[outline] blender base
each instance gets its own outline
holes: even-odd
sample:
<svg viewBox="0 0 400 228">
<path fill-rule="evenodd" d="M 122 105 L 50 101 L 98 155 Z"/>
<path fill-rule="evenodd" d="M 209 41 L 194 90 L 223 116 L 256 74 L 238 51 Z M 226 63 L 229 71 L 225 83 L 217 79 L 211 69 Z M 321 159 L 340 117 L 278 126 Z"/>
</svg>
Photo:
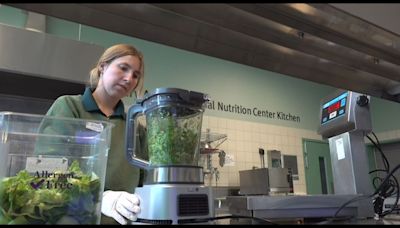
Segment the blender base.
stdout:
<svg viewBox="0 0 400 228">
<path fill-rule="evenodd" d="M 212 194 L 212 188 L 203 185 L 185 184 L 154 184 L 152 185 L 146 185 L 135 189 L 135 193 L 139 196 L 141 200 L 140 202 L 141 212 L 137 214 L 137 220 L 134 224 L 142 223 L 151 224 L 178 224 L 193 223 L 193 219 L 205 219 L 214 217 L 214 200 Z"/>
</svg>

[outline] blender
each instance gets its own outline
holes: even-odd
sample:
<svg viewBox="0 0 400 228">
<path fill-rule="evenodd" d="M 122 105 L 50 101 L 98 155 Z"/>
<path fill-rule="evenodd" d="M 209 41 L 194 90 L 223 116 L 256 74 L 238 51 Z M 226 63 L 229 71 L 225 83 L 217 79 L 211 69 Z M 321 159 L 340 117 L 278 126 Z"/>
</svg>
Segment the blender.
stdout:
<svg viewBox="0 0 400 228">
<path fill-rule="evenodd" d="M 142 187 L 135 188 L 135 192 L 142 199 L 140 203 L 141 211 L 137 216 L 137 223 L 164 224 L 180 224 L 192 222 L 196 219 L 206 219 L 214 216 L 214 209 L 212 193 L 212 188 L 204 185 L 203 167 L 198 165 L 201 133 L 202 119 L 206 104 L 209 100 L 207 94 L 175 88 L 157 88 L 129 108 L 127 117 L 126 134 L 126 153 L 128 161 L 133 165 L 142 169 L 146 170 L 146 177 Z M 137 140 L 144 136 L 138 137 L 138 116 L 144 116 L 146 120 L 145 140 L 139 142 L 147 144 L 148 152 L 148 160 L 145 159 L 142 152 L 138 151 Z"/>
</svg>

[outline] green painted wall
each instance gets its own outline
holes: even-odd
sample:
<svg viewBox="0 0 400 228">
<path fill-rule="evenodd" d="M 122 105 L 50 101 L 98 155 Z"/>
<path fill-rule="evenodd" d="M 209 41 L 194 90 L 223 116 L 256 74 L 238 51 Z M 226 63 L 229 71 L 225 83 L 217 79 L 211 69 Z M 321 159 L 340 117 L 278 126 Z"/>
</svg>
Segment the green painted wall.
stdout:
<svg viewBox="0 0 400 228">
<path fill-rule="evenodd" d="M 7 6 L 0 4 L 0 23 L 1 23 L 17 27 L 21 28 L 25 27 L 26 20 L 27 16 L 27 12 L 24 10 L 22 10 Z"/>
<path fill-rule="evenodd" d="M 174 48 L 167 46 L 130 37 L 94 28 L 82 26 L 81 40 L 98 44 L 106 47 L 119 42 L 133 44 L 143 52 L 145 57 L 145 86 L 150 91 L 158 87 L 178 87 L 207 93 L 215 102 L 215 110 L 210 109 L 206 110 L 207 115 L 252 121 L 304 129 L 314 129 L 318 126 L 320 98 L 335 90 L 330 87 L 260 69 Z M 248 107 L 252 112 L 254 108 L 264 111 L 275 112 L 282 112 L 300 117 L 300 122 L 280 120 L 276 113 L 275 118 L 260 117 L 251 114 L 243 114 L 234 111 L 230 112 L 218 110 L 218 102 L 222 102 L 226 105 Z"/>
<path fill-rule="evenodd" d="M 371 111 L 372 125 L 375 132 L 380 132 L 398 130 L 400 129 L 400 121 L 396 119 L 400 117 L 400 103 L 395 102 L 382 99 L 373 97 L 371 99 Z"/>
<path fill-rule="evenodd" d="M 208 108 L 205 114 L 220 117 L 250 121 L 311 130 L 316 130 L 319 122 L 319 111 L 320 99 L 333 92 L 335 88 L 248 66 L 183 50 L 107 31 L 47 16 L 46 32 L 54 35 L 96 44 L 107 47 L 117 43 L 126 43 L 134 45 L 143 52 L 145 59 L 145 87 L 150 91 L 158 87 L 177 87 L 207 93 L 215 103 L 214 109 Z M 400 112 L 400 104 L 389 102 L 379 99 L 373 99 L 371 111 L 375 132 L 391 130 L 400 128 L 400 123 L 393 122 L 394 118 L 388 117 Z M 27 14 L 20 10 L 3 5 L 0 9 L 0 22 L 17 26 L 22 26 Z M 233 111 L 224 111 L 218 110 L 218 101 L 226 106 L 241 106 L 251 110 L 256 109 L 262 111 L 274 112 L 273 118 L 256 116 L 252 113 L 248 114 L 243 114 Z M 299 117 L 300 122 L 279 119 L 276 112 L 281 112 Z M 133 100 L 125 99 L 126 103 L 131 104 Z"/>
<path fill-rule="evenodd" d="M 80 36 L 79 32 L 81 26 L 78 24 L 73 22 L 57 19 L 58 18 L 47 17 L 46 24 L 46 32 L 55 35 L 65 38 L 79 40 Z"/>
</svg>

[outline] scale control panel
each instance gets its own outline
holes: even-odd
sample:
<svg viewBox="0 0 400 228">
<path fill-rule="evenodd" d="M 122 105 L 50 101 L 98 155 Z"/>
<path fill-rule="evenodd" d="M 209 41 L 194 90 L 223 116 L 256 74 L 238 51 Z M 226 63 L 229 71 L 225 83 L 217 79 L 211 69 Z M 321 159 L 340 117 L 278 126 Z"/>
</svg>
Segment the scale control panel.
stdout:
<svg viewBox="0 0 400 228">
<path fill-rule="evenodd" d="M 338 90 L 321 102 L 320 115 L 320 126 L 317 132 L 325 138 L 329 138 L 350 131 L 359 130 L 368 132 L 372 130 L 369 107 L 369 97 L 365 95 L 350 91 Z"/>
<path fill-rule="evenodd" d="M 324 124 L 337 118 L 344 115 L 346 112 L 346 106 L 348 94 L 348 92 L 343 93 L 343 94 L 324 104 L 322 108 L 322 115 L 321 124 Z"/>
</svg>

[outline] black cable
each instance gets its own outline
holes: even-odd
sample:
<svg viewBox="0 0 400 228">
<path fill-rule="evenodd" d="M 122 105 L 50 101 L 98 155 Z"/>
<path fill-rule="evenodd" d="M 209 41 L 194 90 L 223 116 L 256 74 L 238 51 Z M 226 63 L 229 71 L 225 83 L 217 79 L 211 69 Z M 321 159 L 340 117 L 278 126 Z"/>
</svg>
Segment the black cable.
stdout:
<svg viewBox="0 0 400 228">
<path fill-rule="evenodd" d="M 400 189 L 399 184 L 396 178 L 394 178 L 395 182 L 396 182 L 397 190 L 396 195 L 396 199 L 394 204 L 391 208 L 391 209 L 387 211 L 383 211 L 381 215 L 381 217 L 383 217 L 393 212 L 397 207 L 398 201 L 399 203 L 400 193 Z M 388 195 L 391 196 L 391 195 L 392 194 Z"/>
<path fill-rule="evenodd" d="M 379 194 L 374 201 L 374 206 L 375 212 L 380 216 L 378 217 L 383 217 L 393 212 L 396 208 L 397 203 L 399 202 L 400 194 L 400 187 L 398 182 L 396 178 L 392 174 L 389 176 L 393 177 L 393 180 L 389 179 L 387 184 L 383 184 L 382 189 L 379 193 Z M 383 207 L 384 201 L 385 199 L 394 195 L 395 193 L 396 195 L 396 199 L 394 205 L 389 209 L 391 210 L 383 211 Z"/>
<path fill-rule="evenodd" d="M 381 184 L 382 180 L 382 178 L 378 177 L 374 177 L 372 180 L 372 183 L 374 187 L 374 191 L 375 190 L 377 189 L 376 180 L 379 180 Z"/>
<path fill-rule="evenodd" d="M 381 145 L 378 138 L 374 132 L 372 130 L 371 132 L 375 138 L 379 147 L 381 148 Z"/>
<path fill-rule="evenodd" d="M 339 221 L 343 221 L 341 222 L 345 221 L 350 220 L 355 218 L 352 216 L 348 216 L 348 217 L 332 218 L 328 218 L 324 221 L 312 224 L 310 225 L 322 225 L 331 223 Z"/>
<path fill-rule="evenodd" d="M 375 147 L 376 148 L 377 148 L 381 155 L 383 164 L 384 164 L 385 168 L 385 169 L 388 173 L 390 169 L 390 167 L 389 163 L 380 146 L 380 144 L 374 143 L 376 142 L 372 140 L 372 138 L 367 135 L 365 136 L 372 142 Z"/>
<path fill-rule="evenodd" d="M 390 169 L 389 163 L 381 148 L 380 143 L 375 133 L 372 133 L 377 141 L 376 144 L 368 135 L 366 136 L 373 144 L 378 150 L 381 154 L 382 158 L 385 168 L 385 170 L 379 169 L 374 170 L 369 172 L 369 174 L 380 171 L 386 172 L 387 174 L 383 181 L 381 183 L 378 188 L 376 188 L 374 193 L 370 195 L 366 196 L 359 196 L 352 199 L 343 204 L 336 212 L 333 217 L 336 218 L 341 210 L 349 204 L 364 198 L 366 199 L 378 195 L 374 201 L 374 207 L 375 213 L 382 217 L 392 212 L 396 207 L 399 200 L 400 192 L 399 185 L 397 179 L 392 174 L 400 168 L 400 165 L 397 165 L 393 170 L 389 172 L 389 167 Z M 396 201 L 392 208 L 388 211 L 382 212 L 383 204 L 384 200 L 387 196 L 392 194 L 397 188 L 397 192 Z M 396 185 L 389 181 L 392 176 L 396 184 Z M 373 182 L 374 188 L 376 183 Z"/>
<path fill-rule="evenodd" d="M 371 173 L 380 171 L 383 172 L 387 172 L 387 170 L 383 169 L 376 169 L 369 172 L 370 175 Z"/>
<path fill-rule="evenodd" d="M 367 135 L 366 137 L 371 141 L 376 149 L 380 152 L 382 159 L 383 165 L 384 163 L 385 168 L 387 171 L 388 173 L 390 169 L 390 165 L 387 159 L 387 158 L 383 152 L 382 149 L 381 145 L 378 138 L 374 132 L 371 132 L 375 138 L 376 140 L 376 144 L 374 140 Z"/>
<path fill-rule="evenodd" d="M 375 182 L 376 180 L 380 180 L 381 182 L 379 183 L 382 183 L 382 178 L 378 176 L 377 176 L 373 178 L 372 181 L 374 183 L 372 183 L 374 187 L 375 191 L 377 188 Z M 379 169 L 375 169 L 377 170 L 373 170 L 368 173 L 369 174 L 371 174 L 375 172 L 384 172 L 388 173 L 388 172 L 387 170 Z"/>
<path fill-rule="evenodd" d="M 337 218 L 338 215 L 341 210 L 349 204 L 350 204 L 356 201 L 360 200 L 364 198 L 366 199 L 371 197 L 375 195 L 376 194 L 372 194 L 372 195 L 365 196 L 365 195 L 358 196 L 349 200 L 346 202 L 340 207 L 339 208 L 334 215 L 333 218 Z"/>
<path fill-rule="evenodd" d="M 384 181 L 379 177 L 375 177 L 373 180 L 373 185 L 376 190 L 375 193 L 379 195 L 374 199 L 373 205 L 374 203 L 374 211 L 379 217 L 383 217 L 393 212 L 397 207 L 397 203 L 399 202 L 400 194 L 400 187 L 398 182 L 396 178 L 393 174 L 396 170 L 397 167 L 389 174 L 390 165 L 387 159 L 382 150 L 382 148 L 378 138 L 374 132 L 371 132 L 376 140 L 376 144 L 368 135 L 367 137 L 374 145 L 379 151 L 382 157 L 383 162 L 386 170 L 377 169 L 368 173 L 383 171 L 387 173 L 386 177 Z M 386 198 L 394 195 L 396 195 L 396 199 L 394 204 L 390 210 L 384 211 L 383 205 Z M 376 189 L 375 181 L 380 179 L 381 183 L 380 188 Z"/>
<path fill-rule="evenodd" d="M 202 218 L 186 219 L 182 219 L 178 220 L 178 224 L 198 223 L 205 223 L 209 221 L 232 218 L 243 218 L 250 219 L 263 223 L 267 223 L 273 225 L 279 225 L 269 220 L 255 217 L 247 216 L 231 215 L 227 215 L 229 216 L 221 216 L 206 218 Z"/>
<path fill-rule="evenodd" d="M 262 223 L 267 223 L 273 225 L 280 225 L 269 220 L 261 218 L 248 216 L 228 215 L 226 216 L 221 216 L 205 218 L 182 219 L 178 219 L 178 224 L 182 224 L 201 223 L 206 223 L 210 221 L 225 219 L 232 218 L 243 218 L 250 219 L 261 222 Z M 147 219 L 137 218 L 136 222 L 139 223 L 149 224 L 158 225 L 172 225 L 173 220 L 155 220 Z"/>
<path fill-rule="evenodd" d="M 390 169 L 390 163 L 389 163 L 387 158 L 384 154 L 382 150 L 382 147 L 378 138 L 374 132 L 372 130 L 371 132 L 374 137 L 375 137 L 377 145 L 377 147 L 385 161 L 387 165 L 386 171 L 387 169 L 388 173 Z"/>
<path fill-rule="evenodd" d="M 389 180 L 392 175 L 393 177 L 393 173 L 397 171 L 400 167 L 400 165 L 397 165 L 394 169 L 387 174 L 385 178 L 382 182 L 378 189 L 376 190 L 375 191 L 373 195 L 374 195 L 378 194 L 381 189 L 382 191 L 382 189 L 385 185 L 388 180 Z"/>
<path fill-rule="evenodd" d="M 376 191 L 375 191 L 373 195 L 379 194 L 382 195 L 386 195 L 385 192 L 383 188 L 387 188 L 388 184 L 390 178 L 393 177 L 396 183 L 397 191 L 396 201 L 395 202 L 393 206 L 390 211 L 390 213 L 393 211 L 394 211 L 396 207 L 399 200 L 400 191 L 399 189 L 399 185 L 397 179 L 392 174 L 400 168 L 400 165 L 397 165 L 393 170 L 388 173 L 383 181 Z M 389 214 L 389 213 L 384 212 L 378 215 L 382 216 L 381 215 L 385 216 L 385 215 Z"/>
<path fill-rule="evenodd" d="M 396 179 L 392 179 L 394 180 L 389 180 L 389 187 L 390 187 L 387 191 L 385 195 L 388 197 L 393 196 L 395 191 L 396 191 L 397 188 L 398 190 L 399 185 L 398 187 L 398 183 Z"/>
</svg>

